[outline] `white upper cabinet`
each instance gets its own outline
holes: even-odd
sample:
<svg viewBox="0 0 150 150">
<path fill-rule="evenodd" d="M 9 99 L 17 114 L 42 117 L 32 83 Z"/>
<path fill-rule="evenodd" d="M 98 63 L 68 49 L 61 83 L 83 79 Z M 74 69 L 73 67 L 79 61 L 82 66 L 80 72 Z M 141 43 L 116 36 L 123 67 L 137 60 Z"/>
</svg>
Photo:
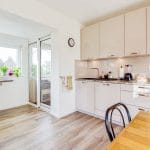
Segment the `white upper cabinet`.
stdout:
<svg viewBox="0 0 150 150">
<path fill-rule="evenodd" d="M 100 56 L 101 58 L 112 57 L 117 57 L 124 56 L 124 16 L 122 15 L 123 16 L 118 16 L 114 18 L 112 18 L 108 20 L 101 22 L 100 42 Z"/>
<path fill-rule="evenodd" d="M 125 54 L 126 56 L 139 55 L 146 54 L 146 8 L 141 8 L 143 9 L 139 9 L 126 14 L 125 17 Z"/>
<path fill-rule="evenodd" d="M 92 25 L 84 28 L 84 29 L 81 30 L 81 58 L 84 59 L 91 59 L 98 58 L 99 56 L 99 23 Z"/>
<path fill-rule="evenodd" d="M 147 10 L 147 53 L 150 54 L 150 7 L 148 7 Z"/>
</svg>

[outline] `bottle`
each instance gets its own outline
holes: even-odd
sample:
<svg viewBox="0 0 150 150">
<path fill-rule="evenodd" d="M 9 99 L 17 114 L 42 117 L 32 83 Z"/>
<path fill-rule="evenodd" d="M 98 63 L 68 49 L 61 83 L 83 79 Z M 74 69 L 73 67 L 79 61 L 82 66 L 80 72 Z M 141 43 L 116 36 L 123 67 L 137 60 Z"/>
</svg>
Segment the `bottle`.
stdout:
<svg viewBox="0 0 150 150">
<path fill-rule="evenodd" d="M 111 78 L 109 79 L 113 78 L 112 73 L 110 70 L 108 73 L 108 78 Z"/>
<path fill-rule="evenodd" d="M 119 76 L 120 80 L 123 80 L 124 78 L 124 70 L 123 66 L 120 67 Z"/>
</svg>

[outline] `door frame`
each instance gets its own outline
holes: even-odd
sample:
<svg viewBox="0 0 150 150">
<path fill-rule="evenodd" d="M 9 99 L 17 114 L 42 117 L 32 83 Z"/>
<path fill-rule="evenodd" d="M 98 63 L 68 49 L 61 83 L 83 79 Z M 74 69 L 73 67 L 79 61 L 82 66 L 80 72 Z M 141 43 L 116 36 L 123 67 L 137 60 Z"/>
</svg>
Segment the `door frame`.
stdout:
<svg viewBox="0 0 150 150">
<path fill-rule="evenodd" d="M 41 82 L 40 84 L 41 75 L 41 42 L 49 39 L 53 39 L 51 37 L 51 34 L 49 34 L 43 37 L 39 38 L 38 39 L 28 43 L 28 59 L 29 57 L 28 62 L 29 65 L 28 70 L 29 72 L 31 67 L 30 65 L 32 64 L 30 64 L 31 60 L 30 61 L 31 56 L 29 55 L 31 55 L 29 47 L 29 45 L 36 43 L 37 43 L 37 102 L 38 103 L 34 104 L 30 102 L 29 103 L 34 106 L 38 107 L 44 110 L 49 112 L 51 107 L 52 106 L 48 106 L 41 103 L 41 90 L 40 92 L 41 88 Z M 30 78 L 30 72 L 28 73 L 29 77 L 28 82 Z"/>
</svg>

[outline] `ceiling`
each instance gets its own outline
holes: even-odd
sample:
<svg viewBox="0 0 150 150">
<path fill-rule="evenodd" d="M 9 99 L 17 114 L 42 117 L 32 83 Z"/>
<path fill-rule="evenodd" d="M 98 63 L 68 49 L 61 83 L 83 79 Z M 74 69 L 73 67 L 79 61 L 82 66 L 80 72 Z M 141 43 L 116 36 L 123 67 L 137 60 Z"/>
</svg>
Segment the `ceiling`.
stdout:
<svg viewBox="0 0 150 150">
<path fill-rule="evenodd" d="M 30 40 L 39 38 L 47 35 L 54 31 L 53 30 L 53 29 L 48 27 L 32 21 L 30 20 L 25 19 L 10 13 L 0 10 L 0 33 L 5 34 L 11 35 L 24 38 Z"/>
<path fill-rule="evenodd" d="M 80 22 L 81 24 L 86 25 L 93 23 L 97 21 L 111 16 L 117 14 L 127 11 L 127 9 L 133 9 L 142 5 L 144 6 L 148 4 L 150 4 L 150 0 L 36 0 L 38 1 L 45 4 L 51 8 L 52 8 L 66 15 L 74 18 Z"/>
</svg>

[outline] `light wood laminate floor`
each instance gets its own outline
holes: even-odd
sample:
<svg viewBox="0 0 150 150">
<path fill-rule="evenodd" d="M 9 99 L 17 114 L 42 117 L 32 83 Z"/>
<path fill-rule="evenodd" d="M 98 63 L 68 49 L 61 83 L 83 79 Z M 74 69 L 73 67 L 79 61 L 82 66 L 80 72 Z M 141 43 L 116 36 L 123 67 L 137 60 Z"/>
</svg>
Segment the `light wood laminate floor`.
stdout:
<svg viewBox="0 0 150 150">
<path fill-rule="evenodd" d="M 105 150 L 109 142 L 105 128 L 104 121 L 88 115 L 78 112 L 76 112 L 68 116 L 61 119 L 57 119 L 53 117 L 47 113 L 28 105 L 4 111 L 0 111 L 0 150 Z M 120 129 L 116 125 L 116 129 Z"/>
</svg>

